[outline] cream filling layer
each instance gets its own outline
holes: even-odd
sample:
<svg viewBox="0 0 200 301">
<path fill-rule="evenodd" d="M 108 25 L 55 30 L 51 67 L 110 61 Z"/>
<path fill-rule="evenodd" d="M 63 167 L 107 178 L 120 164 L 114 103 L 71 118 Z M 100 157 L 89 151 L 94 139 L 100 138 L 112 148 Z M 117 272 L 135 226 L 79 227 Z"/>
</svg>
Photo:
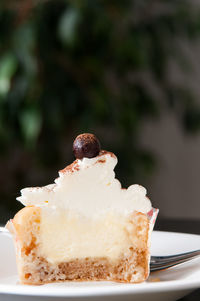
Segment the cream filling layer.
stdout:
<svg viewBox="0 0 200 301">
<path fill-rule="evenodd" d="M 129 234 L 134 232 L 134 226 L 126 217 L 110 214 L 109 214 L 96 220 L 78 216 L 72 213 L 66 212 L 46 212 L 44 211 L 42 215 L 40 233 L 40 254 L 50 262 L 53 263 L 65 262 L 76 258 L 97 257 L 106 257 L 112 260 L 116 260 L 122 253 L 127 252 L 129 247 L 132 245 L 134 237 Z"/>
</svg>

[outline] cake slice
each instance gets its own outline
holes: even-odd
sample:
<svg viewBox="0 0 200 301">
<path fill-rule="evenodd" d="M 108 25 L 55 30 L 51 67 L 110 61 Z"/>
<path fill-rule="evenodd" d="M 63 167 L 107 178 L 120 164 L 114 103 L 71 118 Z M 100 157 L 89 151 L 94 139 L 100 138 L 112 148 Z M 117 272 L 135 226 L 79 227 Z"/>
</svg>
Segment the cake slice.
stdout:
<svg viewBox="0 0 200 301">
<path fill-rule="evenodd" d="M 126 189 L 121 188 L 121 184 L 115 177 L 114 168 L 117 163 L 117 158 L 113 153 L 101 150 L 99 142 L 93 134 L 82 134 L 77 137 L 74 143 L 74 153 L 77 159 L 70 165 L 59 172 L 59 176 L 53 184 L 42 187 L 26 188 L 21 190 L 21 196 L 17 199 L 26 206 L 15 215 L 14 219 L 7 222 L 7 227 L 12 234 L 15 242 L 17 263 L 20 282 L 26 284 L 42 284 L 51 282 L 73 280 L 73 281 L 106 280 L 126 282 L 142 282 L 149 276 L 150 242 L 150 237 L 158 210 L 152 208 L 151 201 L 147 198 L 145 188 L 138 185 L 133 185 Z"/>
</svg>

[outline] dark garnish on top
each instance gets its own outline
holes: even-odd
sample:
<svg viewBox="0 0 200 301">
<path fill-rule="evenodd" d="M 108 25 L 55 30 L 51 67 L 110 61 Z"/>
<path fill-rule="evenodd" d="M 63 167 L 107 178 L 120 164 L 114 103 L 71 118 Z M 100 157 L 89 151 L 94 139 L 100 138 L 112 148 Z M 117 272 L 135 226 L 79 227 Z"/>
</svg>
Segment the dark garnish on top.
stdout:
<svg viewBox="0 0 200 301">
<path fill-rule="evenodd" d="M 99 153 L 101 149 L 100 143 L 96 136 L 92 134 L 88 133 L 86 133 L 78 135 L 74 141 L 73 146 L 73 151 L 74 155 L 77 159 L 81 159 L 85 157 L 87 158 L 91 158 L 95 157 L 100 154 Z"/>
</svg>

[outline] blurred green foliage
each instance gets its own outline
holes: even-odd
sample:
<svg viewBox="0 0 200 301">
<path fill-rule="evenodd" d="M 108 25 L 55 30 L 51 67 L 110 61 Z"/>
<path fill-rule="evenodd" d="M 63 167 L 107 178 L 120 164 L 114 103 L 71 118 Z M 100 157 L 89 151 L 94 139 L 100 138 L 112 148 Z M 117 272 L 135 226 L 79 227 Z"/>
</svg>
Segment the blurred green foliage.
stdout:
<svg viewBox="0 0 200 301">
<path fill-rule="evenodd" d="M 185 129 L 196 132 L 200 127 L 200 110 L 196 103 L 195 96 L 190 88 L 182 84 L 170 81 L 171 75 L 168 71 L 169 61 L 175 62 L 183 73 L 192 72 L 186 56 L 182 55 L 176 40 L 183 38 L 192 43 L 199 38 L 200 26 L 200 11 L 189 1 L 151 1 L 147 0 L 117 1 L 69 1 L 65 0 L 39 1 L 23 0 L 17 1 L 1 0 L 0 5 L 0 155 L 1 173 L 0 177 L 1 193 L 1 208 L 15 209 L 15 198 L 20 187 L 47 184 L 56 175 L 55 170 L 62 167 L 73 159 L 71 149 L 73 138 L 78 134 L 84 132 L 95 132 L 102 143 L 103 147 L 116 153 L 121 158 L 117 172 L 126 185 L 133 181 L 141 175 L 147 175 L 152 171 L 155 161 L 152 154 L 138 146 L 138 138 L 141 134 L 141 127 L 146 118 L 158 118 L 162 111 L 163 106 L 169 106 L 174 110 Z"/>
</svg>

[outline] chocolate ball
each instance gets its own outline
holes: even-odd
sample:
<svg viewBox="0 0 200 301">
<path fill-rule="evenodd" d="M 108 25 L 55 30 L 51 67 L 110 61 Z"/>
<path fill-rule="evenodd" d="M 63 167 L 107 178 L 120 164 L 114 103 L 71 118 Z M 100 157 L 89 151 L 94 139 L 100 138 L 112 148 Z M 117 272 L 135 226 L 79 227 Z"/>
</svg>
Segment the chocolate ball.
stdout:
<svg viewBox="0 0 200 301">
<path fill-rule="evenodd" d="M 73 146 L 73 152 L 75 156 L 77 159 L 81 159 L 85 157 L 87 158 L 91 158 L 95 157 L 99 154 L 100 150 L 100 143 L 96 136 L 92 134 L 88 133 L 86 133 L 78 135 L 74 141 Z"/>
</svg>

